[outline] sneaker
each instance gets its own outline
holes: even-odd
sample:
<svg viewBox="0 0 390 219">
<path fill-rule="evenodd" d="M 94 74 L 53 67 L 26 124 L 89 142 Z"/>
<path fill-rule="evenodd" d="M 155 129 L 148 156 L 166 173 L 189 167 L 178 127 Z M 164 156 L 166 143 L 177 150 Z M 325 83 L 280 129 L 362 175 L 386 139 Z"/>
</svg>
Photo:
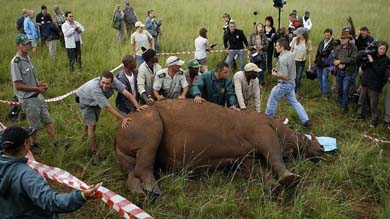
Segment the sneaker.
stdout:
<svg viewBox="0 0 390 219">
<path fill-rule="evenodd" d="M 302 124 L 304 127 L 308 127 L 312 126 L 312 124 L 310 120 L 308 120 Z"/>
</svg>

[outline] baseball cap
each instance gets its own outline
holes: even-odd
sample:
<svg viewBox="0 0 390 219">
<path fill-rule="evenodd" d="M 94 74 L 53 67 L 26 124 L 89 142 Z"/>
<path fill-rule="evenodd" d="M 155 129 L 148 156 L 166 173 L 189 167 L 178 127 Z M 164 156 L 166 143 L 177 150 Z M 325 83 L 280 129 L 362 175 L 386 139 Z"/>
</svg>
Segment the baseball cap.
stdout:
<svg viewBox="0 0 390 219">
<path fill-rule="evenodd" d="M 1 146 L 4 148 L 17 148 L 23 145 L 26 139 L 27 139 L 34 133 L 34 129 L 30 128 L 25 129 L 19 126 L 10 126 L 5 129 L 2 133 Z"/>
<path fill-rule="evenodd" d="M 187 66 L 188 64 L 188 68 L 199 68 L 200 66 L 199 62 L 195 59 L 191 59 L 190 61 L 189 59 Z"/>
<path fill-rule="evenodd" d="M 259 72 L 263 71 L 255 64 L 253 63 L 249 63 L 244 66 L 244 70 L 245 72 L 249 72 L 253 71 L 255 72 Z"/>
<path fill-rule="evenodd" d="M 295 35 L 299 34 L 303 34 L 307 32 L 307 29 L 302 27 L 300 27 L 293 32 Z"/>
<path fill-rule="evenodd" d="M 28 39 L 26 35 L 24 34 L 17 34 L 16 37 L 16 44 L 19 44 L 26 45 L 30 43 L 31 43 Z"/>
<path fill-rule="evenodd" d="M 176 56 L 170 56 L 166 61 L 167 66 L 178 65 L 178 66 L 182 66 L 185 62 L 182 60 L 180 60 L 180 58 Z"/>
<path fill-rule="evenodd" d="M 142 22 L 138 21 L 135 23 L 135 27 L 145 27 L 145 26 Z"/>
</svg>

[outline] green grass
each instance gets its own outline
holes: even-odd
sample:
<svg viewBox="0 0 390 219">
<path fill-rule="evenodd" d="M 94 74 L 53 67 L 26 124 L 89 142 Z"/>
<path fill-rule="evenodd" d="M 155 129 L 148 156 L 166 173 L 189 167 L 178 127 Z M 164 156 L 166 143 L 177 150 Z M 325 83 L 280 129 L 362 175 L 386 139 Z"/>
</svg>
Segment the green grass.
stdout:
<svg viewBox="0 0 390 219">
<path fill-rule="evenodd" d="M 119 169 L 113 153 L 113 140 L 117 124 L 110 114 L 103 111 L 97 127 L 97 138 L 100 149 L 105 157 L 98 166 L 91 166 L 88 154 L 87 142 L 83 135 L 83 124 L 79 110 L 72 96 L 61 102 L 49 104 L 49 110 L 61 142 L 68 141 L 73 144 L 69 150 L 51 148 L 46 133 L 40 134 L 39 141 L 44 148 L 41 152 L 35 154 L 37 159 L 46 164 L 60 167 L 69 171 L 87 183 L 103 182 L 105 186 L 129 199 L 157 218 L 340 218 L 390 218 L 390 176 L 389 147 L 372 143 L 363 139 L 361 134 L 368 134 L 383 138 L 389 138 L 389 131 L 382 125 L 374 129 L 369 129 L 367 121 L 351 123 L 352 109 L 348 115 L 342 115 L 334 100 L 326 101 L 320 97 L 317 82 L 303 79 L 303 87 L 299 98 L 314 123 L 312 130 L 316 135 L 336 137 L 339 145 L 339 152 L 335 155 L 327 155 L 324 160 L 317 164 L 299 160 L 289 163 L 289 168 L 303 176 L 303 181 L 296 190 L 286 191 L 278 197 L 271 196 L 270 188 L 259 178 L 246 179 L 234 174 L 220 171 L 195 177 L 189 177 L 189 173 L 185 171 L 177 173 L 161 173 L 160 184 L 165 193 L 156 201 L 134 197 L 127 190 L 125 185 L 126 177 Z M 123 55 L 130 53 L 129 41 L 120 45 L 115 40 L 115 32 L 111 25 L 112 12 L 116 4 L 123 4 L 121 0 L 74 1 L 56 0 L 38 1 L 0 0 L 3 6 L 0 29 L 0 99 L 7 99 L 13 95 L 9 69 L 9 64 L 16 51 L 14 40 L 16 34 L 14 24 L 22 8 L 30 8 L 39 11 L 40 4 L 45 3 L 50 11 L 54 4 L 60 4 L 64 10 L 72 11 L 76 19 L 86 27 L 82 55 L 85 68 L 82 72 L 68 73 L 66 51 L 59 47 L 56 59 L 49 59 L 47 48 L 38 48 L 37 53 L 33 55 L 33 61 L 38 70 L 38 78 L 47 82 L 50 88 L 46 94 L 46 98 L 58 96 L 74 89 L 93 77 L 118 65 Z M 277 10 L 272 7 L 272 1 L 236 0 L 188 0 L 184 1 L 176 0 L 137 0 L 132 2 L 140 19 L 144 22 L 147 9 L 154 8 L 158 16 L 163 19 L 161 43 L 162 52 L 193 51 L 193 40 L 202 26 L 208 28 L 209 42 L 218 43 L 217 49 L 222 49 L 222 13 L 228 10 L 240 28 L 249 36 L 254 21 L 263 21 L 265 16 L 271 15 L 277 20 Z M 289 0 L 282 14 L 282 26 L 287 26 L 287 14 L 293 9 L 297 9 L 299 14 L 306 10 L 310 10 L 314 24 L 311 36 L 314 51 L 326 27 L 334 28 L 334 36 L 338 37 L 340 30 L 346 23 L 346 16 L 352 16 L 357 28 L 367 25 L 375 38 L 389 41 L 390 37 L 388 30 L 390 8 L 385 0 L 366 1 L 362 0 L 315 0 L 307 1 Z M 65 214 L 62 218 L 118 218 L 118 214 L 100 201 L 96 200 L 87 203 L 82 209 L 71 214 Z M 278 108 L 277 117 L 289 117 L 291 127 L 302 131 L 296 114 L 286 101 L 282 101 Z M 213 54 L 208 56 L 211 69 L 223 58 L 223 54 Z M 262 94 L 262 110 L 264 111 L 272 83 L 268 83 Z M 9 109 L 8 105 L 0 105 L 0 120 L 3 122 Z M 64 192 L 70 190 L 55 183 L 50 183 L 54 188 Z M 181 55 L 184 60 L 191 59 L 192 55 Z M 258 10 L 261 15 L 255 16 L 251 15 L 254 10 Z M 164 66 L 166 57 L 160 57 L 160 62 Z M 6 121 L 5 125 L 12 125 L 11 121 Z M 25 121 L 17 124 L 27 125 Z M 267 76 L 267 82 L 273 81 Z"/>
</svg>

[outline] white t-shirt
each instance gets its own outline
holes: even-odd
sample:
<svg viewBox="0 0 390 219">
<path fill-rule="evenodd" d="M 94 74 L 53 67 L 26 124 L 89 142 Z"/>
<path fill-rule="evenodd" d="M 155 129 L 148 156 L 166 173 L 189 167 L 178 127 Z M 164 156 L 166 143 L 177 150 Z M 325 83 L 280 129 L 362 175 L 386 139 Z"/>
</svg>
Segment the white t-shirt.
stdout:
<svg viewBox="0 0 390 219">
<path fill-rule="evenodd" d="M 134 97 L 136 98 L 137 93 L 136 92 L 136 88 L 134 74 L 133 74 L 130 76 L 126 74 L 125 75 L 126 77 L 130 83 L 131 89 L 131 91 Z"/>
<path fill-rule="evenodd" d="M 151 48 L 151 44 L 150 42 L 153 38 L 151 34 L 147 31 L 145 30 L 144 29 L 142 33 L 136 32 L 134 32 L 131 36 L 131 44 L 132 46 L 135 42 L 136 51 L 136 55 L 142 56 L 142 52 L 141 47 L 145 47 L 147 49 Z"/>
<path fill-rule="evenodd" d="M 206 51 L 207 47 L 208 39 L 204 38 L 200 36 L 198 36 L 195 40 L 195 53 L 194 58 L 199 60 L 202 59 L 206 58 Z"/>
</svg>

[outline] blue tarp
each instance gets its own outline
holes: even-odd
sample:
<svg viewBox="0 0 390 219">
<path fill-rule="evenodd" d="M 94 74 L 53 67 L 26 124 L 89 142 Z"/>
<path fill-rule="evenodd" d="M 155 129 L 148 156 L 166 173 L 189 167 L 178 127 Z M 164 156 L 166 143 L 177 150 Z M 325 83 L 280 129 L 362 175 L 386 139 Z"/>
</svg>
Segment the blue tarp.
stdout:
<svg viewBox="0 0 390 219">
<path fill-rule="evenodd" d="M 335 138 L 327 137 L 316 137 L 319 143 L 324 147 L 324 151 L 326 152 L 330 152 L 336 150 L 337 150 L 337 145 L 336 140 Z M 311 136 L 309 135 L 304 135 L 307 136 L 310 140 L 311 138 Z"/>
</svg>

